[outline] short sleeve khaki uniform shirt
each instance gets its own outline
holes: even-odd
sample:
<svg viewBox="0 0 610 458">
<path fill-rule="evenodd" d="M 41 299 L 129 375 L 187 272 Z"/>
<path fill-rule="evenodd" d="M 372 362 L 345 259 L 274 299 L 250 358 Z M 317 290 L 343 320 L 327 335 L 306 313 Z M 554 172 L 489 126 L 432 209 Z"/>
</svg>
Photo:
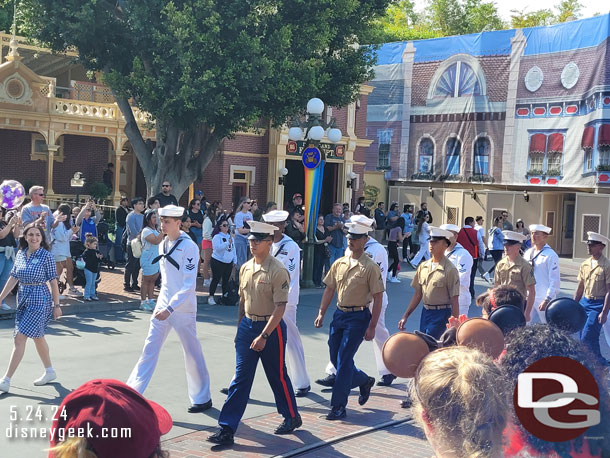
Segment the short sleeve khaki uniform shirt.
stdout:
<svg viewBox="0 0 610 458">
<path fill-rule="evenodd" d="M 531 264 L 520 255 L 516 258 L 514 263 L 511 263 L 508 257 L 506 256 L 496 265 L 495 272 L 495 287 L 503 285 L 509 285 L 515 287 L 522 294 L 524 299 L 527 299 L 527 288 L 535 284 L 536 283 Z"/>
<path fill-rule="evenodd" d="M 252 316 L 267 317 L 273 314 L 276 303 L 285 303 L 288 301 L 289 283 L 289 273 L 281 262 L 269 254 L 260 266 L 255 266 L 254 257 L 243 264 L 240 270 L 240 283 L 239 287 L 240 301 L 240 309 L 243 301 L 244 310 L 239 310 L 241 317 L 245 311 L 246 316 Z"/>
<path fill-rule="evenodd" d="M 597 266 L 593 267 L 592 258 L 587 259 L 581 264 L 578 275 L 578 281 L 583 281 L 584 285 L 584 296 L 588 299 L 602 299 L 606 294 L 606 288 L 608 283 L 610 283 L 610 261 L 602 255 L 597 263 Z"/>
<path fill-rule="evenodd" d="M 450 301 L 452 297 L 459 296 L 460 288 L 459 273 L 456 267 L 445 257 L 434 267 L 432 259 L 422 262 L 417 269 L 411 285 L 415 290 L 422 293 L 422 299 L 424 307 L 429 306 L 450 305 Z"/>
<path fill-rule="evenodd" d="M 355 307 L 362 306 L 367 307 L 371 301 L 374 294 L 380 293 L 385 290 L 380 268 L 370 257 L 363 253 L 356 261 L 353 265 L 350 256 L 341 257 L 332 264 L 331 268 L 324 279 L 326 286 L 337 290 L 338 305 L 344 307 Z"/>
</svg>

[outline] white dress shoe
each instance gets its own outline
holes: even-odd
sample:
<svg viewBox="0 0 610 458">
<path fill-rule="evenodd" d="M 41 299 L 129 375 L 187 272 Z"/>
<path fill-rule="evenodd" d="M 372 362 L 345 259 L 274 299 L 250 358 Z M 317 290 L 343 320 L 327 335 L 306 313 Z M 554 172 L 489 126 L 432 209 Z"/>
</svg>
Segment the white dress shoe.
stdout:
<svg viewBox="0 0 610 458">
<path fill-rule="evenodd" d="M 0 381 L 0 392 L 8 392 L 10 388 L 10 381 L 8 381 L 3 379 L 1 380 Z"/>
</svg>

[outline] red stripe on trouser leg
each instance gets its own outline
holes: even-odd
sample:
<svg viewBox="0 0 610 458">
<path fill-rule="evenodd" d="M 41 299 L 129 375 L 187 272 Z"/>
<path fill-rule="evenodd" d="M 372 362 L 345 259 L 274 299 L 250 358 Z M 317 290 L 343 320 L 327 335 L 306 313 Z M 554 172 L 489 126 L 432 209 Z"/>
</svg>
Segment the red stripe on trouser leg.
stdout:
<svg viewBox="0 0 610 458">
<path fill-rule="evenodd" d="M 279 343 L 280 361 L 279 367 L 280 373 L 280 378 L 289 409 L 292 418 L 294 418 L 295 414 L 292 403 L 288 388 L 285 380 L 284 369 L 285 362 L 284 359 L 284 350 L 283 337 L 280 324 L 276 329 L 277 330 Z"/>
</svg>

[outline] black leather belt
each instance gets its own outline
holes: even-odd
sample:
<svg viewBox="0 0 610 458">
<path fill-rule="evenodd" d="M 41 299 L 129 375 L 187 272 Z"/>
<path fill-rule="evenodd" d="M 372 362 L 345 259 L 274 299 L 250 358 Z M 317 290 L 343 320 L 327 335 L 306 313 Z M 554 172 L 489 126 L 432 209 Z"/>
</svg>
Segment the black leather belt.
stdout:
<svg viewBox="0 0 610 458">
<path fill-rule="evenodd" d="M 596 297 L 592 296 L 584 296 L 589 300 L 596 300 L 600 301 L 605 299 L 605 296 Z"/>
</svg>

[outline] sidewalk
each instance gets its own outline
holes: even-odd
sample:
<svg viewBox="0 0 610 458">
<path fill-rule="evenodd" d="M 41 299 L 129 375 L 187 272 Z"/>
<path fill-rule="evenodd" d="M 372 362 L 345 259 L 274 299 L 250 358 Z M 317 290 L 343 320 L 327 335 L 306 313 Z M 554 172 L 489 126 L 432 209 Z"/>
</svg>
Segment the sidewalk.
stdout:
<svg viewBox="0 0 610 458">
<path fill-rule="evenodd" d="M 171 457 L 271 457 L 276 456 L 287 457 L 298 456 L 333 457 L 370 457 L 374 456 L 395 457 L 405 457 L 405 450 L 409 451 L 407 455 L 413 458 L 429 458 L 434 452 L 428 444 L 422 431 L 413 423 L 411 409 L 402 409 L 399 404 L 405 389 L 405 384 L 397 384 L 390 387 L 375 387 L 367 404 L 361 407 L 357 405 L 355 394 L 357 390 L 353 391 L 348 406 L 348 415 L 344 421 L 330 422 L 324 418 L 329 409 L 329 402 L 320 397 L 320 402 L 314 402 L 300 407 L 299 412 L 303 420 L 303 426 L 290 435 L 280 436 L 273 434 L 273 430 L 281 423 L 282 417 L 275 413 L 244 419 L 237 432 L 234 445 L 229 447 L 213 445 L 205 440 L 216 428 L 209 428 L 170 439 L 162 442 L 162 449 L 170 452 Z"/>
</svg>

